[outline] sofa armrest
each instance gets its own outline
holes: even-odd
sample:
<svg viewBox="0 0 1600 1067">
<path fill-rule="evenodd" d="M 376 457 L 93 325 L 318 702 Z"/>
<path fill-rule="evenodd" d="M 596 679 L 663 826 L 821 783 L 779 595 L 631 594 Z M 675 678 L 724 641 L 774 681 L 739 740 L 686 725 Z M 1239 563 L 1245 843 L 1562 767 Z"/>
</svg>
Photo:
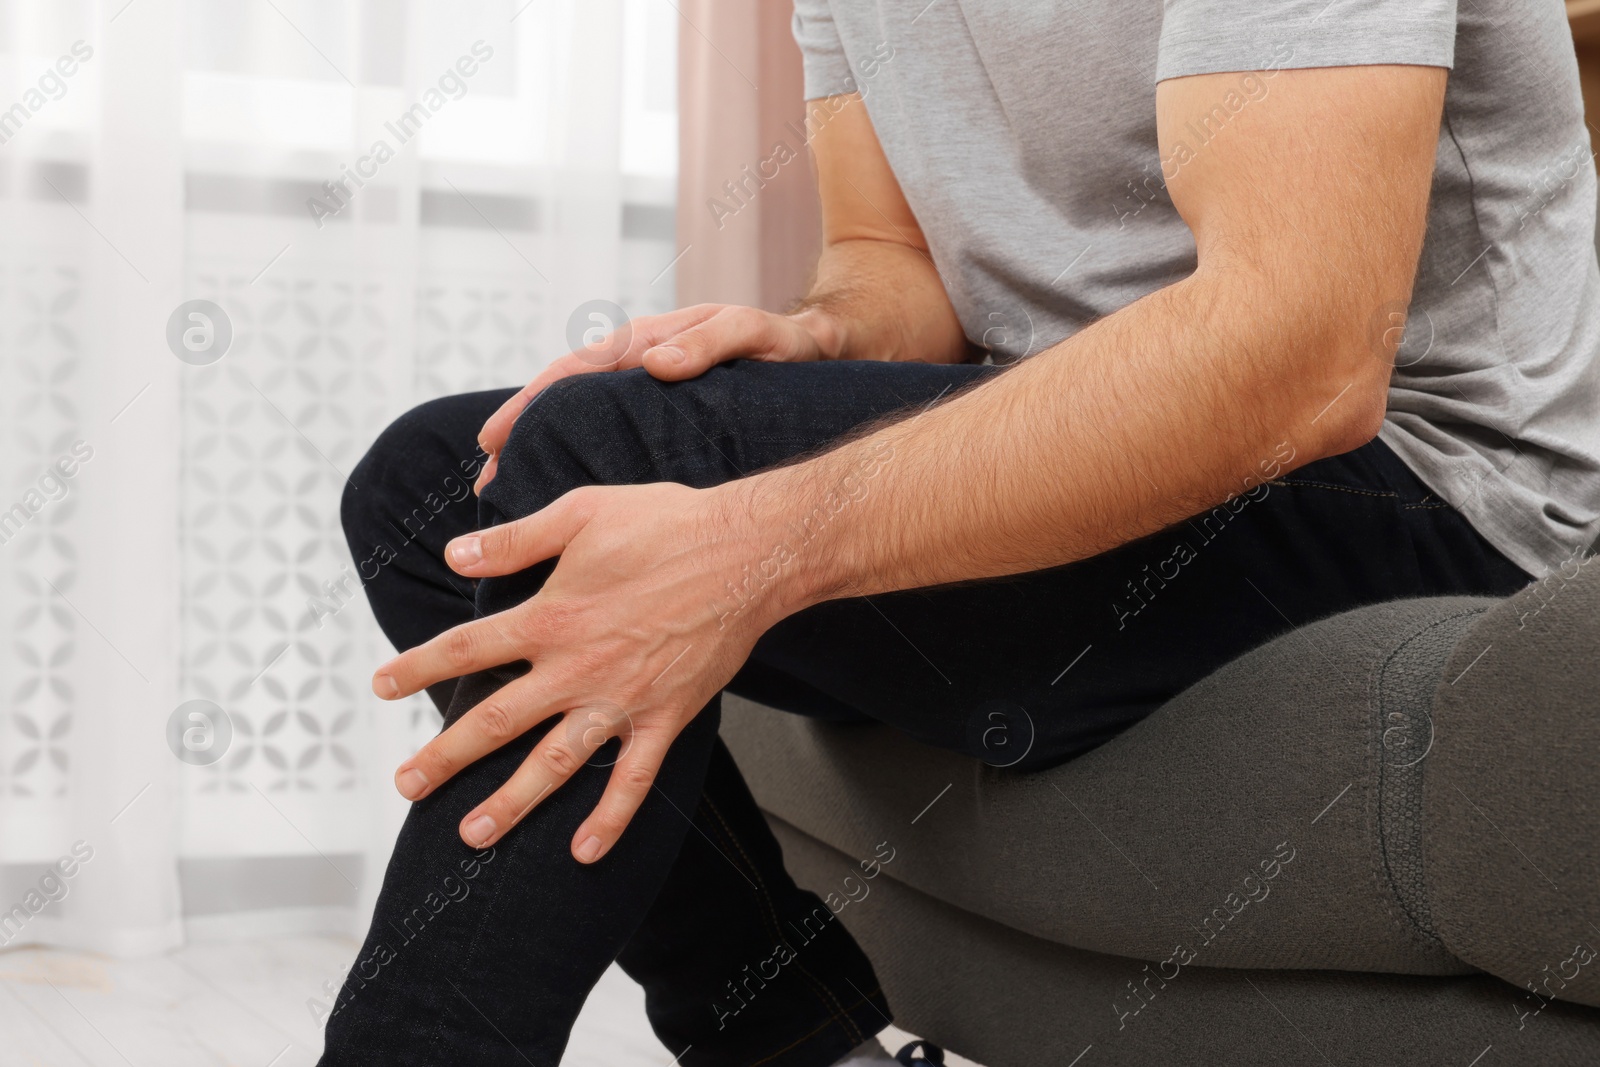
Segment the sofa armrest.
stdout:
<svg viewBox="0 0 1600 1067">
<path fill-rule="evenodd" d="M 1424 803 L 1424 864 L 1430 904 L 1440 938 L 1459 958 L 1538 995 L 1600 1006 L 1600 703 L 1600 562 L 1591 557 L 1569 563 L 1479 617 L 1453 653 L 1433 702 L 1437 739 L 1426 764 Z"/>
</svg>

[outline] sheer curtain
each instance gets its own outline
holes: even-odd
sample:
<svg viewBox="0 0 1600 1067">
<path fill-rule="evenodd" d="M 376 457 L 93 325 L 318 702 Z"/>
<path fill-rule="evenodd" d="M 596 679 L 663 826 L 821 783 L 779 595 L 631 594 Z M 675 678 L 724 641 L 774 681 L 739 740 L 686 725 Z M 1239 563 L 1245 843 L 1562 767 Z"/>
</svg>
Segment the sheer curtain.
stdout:
<svg viewBox="0 0 1600 1067">
<path fill-rule="evenodd" d="M 0 944 L 55 943 L 120 954 L 160 951 L 187 937 L 297 931 L 361 932 L 404 806 L 389 784 L 393 766 L 437 728 L 427 704 L 381 705 L 365 681 L 387 647 L 369 619 L 336 518 L 345 478 L 378 430 L 414 403 L 444 393 L 521 382 L 568 347 L 569 319 L 588 300 L 609 299 L 636 316 L 674 307 L 677 15 L 664 0 L 11 0 L 0 10 L 0 356 Z"/>
</svg>

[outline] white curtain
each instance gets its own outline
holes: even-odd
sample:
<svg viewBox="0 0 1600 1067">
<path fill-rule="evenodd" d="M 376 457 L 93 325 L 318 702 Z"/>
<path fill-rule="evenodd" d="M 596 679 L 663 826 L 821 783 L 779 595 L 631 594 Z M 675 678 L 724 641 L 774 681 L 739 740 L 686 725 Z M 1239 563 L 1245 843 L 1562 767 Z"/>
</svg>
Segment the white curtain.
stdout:
<svg viewBox="0 0 1600 1067">
<path fill-rule="evenodd" d="M 568 318 L 584 302 L 607 298 L 637 316 L 673 307 L 676 13 L 663 0 L 0 0 L 0 287 L 0 945 L 66 944 L 120 955 L 159 951 L 190 937 L 312 931 L 361 934 L 405 805 L 390 786 L 392 768 L 437 728 L 429 704 L 381 705 L 366 688 L 371 669 L 388 651 L 357 591 L 336 514 L 344 479 L 378 431 L 410 405 L 439 394 L 522 382 L 567 347 Z"/>
</svg>

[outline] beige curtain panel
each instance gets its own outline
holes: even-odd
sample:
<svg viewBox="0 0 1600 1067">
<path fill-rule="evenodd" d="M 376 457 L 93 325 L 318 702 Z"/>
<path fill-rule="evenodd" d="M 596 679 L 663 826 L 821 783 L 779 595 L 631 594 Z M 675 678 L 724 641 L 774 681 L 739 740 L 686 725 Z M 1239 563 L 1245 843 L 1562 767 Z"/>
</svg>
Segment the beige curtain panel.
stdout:
<svg viewBox="0 0 1600 1067">
<path fill-rule="evenodd" d="M 793 8 L 789 0 L 757 0 L 735 4 L 708 0 L 682 0 L 679 36 L 680 177 L 678 191 L 678 242 L 677 293 L 680 304 L 725 301 L 782 310 L 803 294 L 821 244 L 813 174 L 805 139 L 801 60 L 789 28 Z"/>
</svg>

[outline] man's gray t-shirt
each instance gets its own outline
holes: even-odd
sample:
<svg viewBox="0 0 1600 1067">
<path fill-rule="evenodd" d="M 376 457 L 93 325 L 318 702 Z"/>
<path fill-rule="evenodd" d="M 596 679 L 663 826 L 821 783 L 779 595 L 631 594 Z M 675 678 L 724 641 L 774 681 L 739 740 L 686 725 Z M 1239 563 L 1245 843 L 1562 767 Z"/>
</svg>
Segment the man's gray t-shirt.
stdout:
<svg viewBox="0 0 1600 1067">
<path fill-rule="evenodd" d="M 1433 492 L 1460 510 L 1483 536 L 1529 573 L 1542 576 L 1600 535 L 1600 274 L 1595 249 L 1596 180 L 1563 0 L 1388 0 L 1141 0 L 1128 4 L 1023 0 L 797 0 L 794 29 L 804 56 L 807 99 L 860 92 L 969 338 L 1003 361 L 1036 353 L 1195 269 L 1195 242 L 1164 189 L 1155 123 L 1156 81 L 1185 75 L 1237 72 L 1207 127 L 1190 130 L 1194 144 L 1227 134 L 1228 118 L 1265 96 L 1281 69 L 1372 64 L 1411 64 L 1451 68 L 1437 151 L 1428 229 L 1381 435 Z M 1373 342 L 1402 319 L 1389 308 L 1374 315 Z"/>
</svg>

